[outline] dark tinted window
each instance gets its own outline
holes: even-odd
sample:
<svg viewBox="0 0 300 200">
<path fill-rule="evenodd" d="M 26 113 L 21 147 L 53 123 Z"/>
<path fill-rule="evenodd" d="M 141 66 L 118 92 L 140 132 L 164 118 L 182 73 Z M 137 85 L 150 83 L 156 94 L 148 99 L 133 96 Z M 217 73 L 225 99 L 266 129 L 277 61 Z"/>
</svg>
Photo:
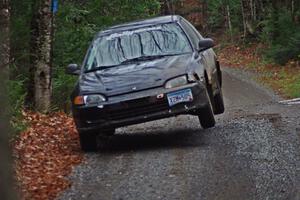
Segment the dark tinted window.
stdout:
<svg viewBox="0 0 300 200">
<path fill-rule="evenodd" d="M 193 44 L 194 47 L 197 47 L 197 45 L 200 39 L 199 37 L 192 28 L 187 22 L 184 21 L 186 20 L 182 20 L 182 23 L 181 23 L 183 27 L 189 36 L 190 39 Z"/>
<path fill-rule="evenodd" d="M 192 29 L 198 37 L 200 40 L 205 39 L 203 37 L 199 32 L 191 23 L 186 20 L 183 20 L 188 24 L 189 24 Z"/>
<path fill-rule="evenodd" d="M 182 19 L 182 24 L 184 28 L 188 33 L 190 35 L 190 39 L 191 39 L 194 46 L 195 47 L 197 48 L 198 46 L 199 41 L 203 39 L 202 35 L 201 35 L 191 23 L 184 19 Z"/>
</svg>

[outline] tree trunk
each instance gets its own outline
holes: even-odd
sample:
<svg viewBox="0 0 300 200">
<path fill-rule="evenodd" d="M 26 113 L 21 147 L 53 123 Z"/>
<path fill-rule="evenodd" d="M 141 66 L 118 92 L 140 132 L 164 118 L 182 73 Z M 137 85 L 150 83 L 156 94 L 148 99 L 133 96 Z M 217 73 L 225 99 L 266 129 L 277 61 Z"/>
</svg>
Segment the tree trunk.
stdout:
<svg viewBox="0 0 300 200">
<path fill-rule="evenodd" d="M 10 48 L 9 33 L 9 25 L 10 17 L 9 0 L 0 0 L 0 38 L 1 42 L 0 55 L 0 66 L 5 68 L 8 69 L 9 57 Z M 1 69 L 1 71 L 3 70 L 5 69 Z"/>
<path fill-rule="evenodd" d="M 228 30 L 230 34 L 230 38 L 232 42 L 233 37 L 233 33 L 231 19 L 230 9 L 229 5 L 226 6 L 227 16 L 227 25 L 228 23 L 227 27 L 228 25 Z"/>
<path fill-rule="evenodd" d="M 253 27 L 253 7 L 252 2 L 254 1 L 245 0 L 241 0 L 242 9 L 243 17 L 244 33 L 244 37 L 247 38 L 247 37 L 255 34 L 255 29 Z"/>
<path fill-rule="evenodd" d="M 258 5 L 258 9 L 257 14 L 258 20 L 262 20 L 264 19 L 266 15 L 266 11 L 265 7 L 267 3 L 265 3 L 261 0 L 258 0 L 257 5 Z"/>
<path fill-rule="evenodd" d="M 51 4 L 51 0 L 36 0 L 34 7 L 35 14 L 33 15 L 32 26 L 32 55 L 32 65 L 31 74 L 32 82 L 31 86 L 34 87 L 29 89 L 34 89 L 33 95 L 34 99 L 34 106 L 37 111 L 45 113 L 49 112 L 51 100 L 52 91 L 51 74 L 51 69 L 52 65 L 51 60 L 52 38 L 52 21 Z"/>
<path fill-rule="evenodd" d="M 243 38 L 245 39 L 247 34 L 246 21 L 245 11 L 244 8 L 243 1 L 241 1 L 241 5 L 242 17 L 243 21 L 242 19 L 243 23 Z"/>
<path fill-rule="evenodd" d="M 10 16 L 10 4 L 9 0 L 0 0 L 0 67 L 0 106 L 0 128 L 1 132 L 0 137 L 0 189 L 1 199 L 5 200 L 16 199 L 13 190 L 12 172 L 11 161 L 11 152 L 9 146 L 9 114 L 7 94 L 7 83 L 9 74 L 8 71 L 8 66 L 10 55 L 9 56 L 10 48 L 9 34 Z"/>
<path fill-rule="evenodd" d="M 277 27 L 278 26 L 279 16 L 279 12 L 281 5 L 280 6 L 280 1 L 278 0 L 272 0 L 272 5 L 271 5 L 273 9 L 272 17 L 273 27 Z M 275 41 L 280 34 L 279 30 L 277 29 L 279 28 L 274 28 L 273 32 L 272 33 L 272 40 Z"/>
<path fill-rule="evenodd" d="M 165 15 L 173 15 L 175 11 L 174 4 L 173 5 L 173 0 L 163 0 L 162 13 Z"/>
<path fill-rule="evenodd" d="M 201 13 L 202 11 L 202 31 L 207 33 L 208 31 L 208 24 L 207 22 L 209 17 L 207 16 L 209 16 L 208 9 L 208 4 L 207 0 L 202 0 L 201 3 L 202 9 Z"/>
</svg>

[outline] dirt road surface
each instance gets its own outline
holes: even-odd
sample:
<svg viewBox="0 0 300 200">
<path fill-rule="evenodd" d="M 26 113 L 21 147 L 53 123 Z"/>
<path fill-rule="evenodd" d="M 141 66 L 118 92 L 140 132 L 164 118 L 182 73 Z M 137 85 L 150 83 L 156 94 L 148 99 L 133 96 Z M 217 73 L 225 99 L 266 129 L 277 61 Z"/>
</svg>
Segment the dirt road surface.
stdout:
<svg viewBox="0 0 300 200">
<path fill-rule="evenodd" d="M 84 163 L 74 169 L 70 177 L 73 185 L 58 198 L 62 200 L 76 199 L 115 200 L 192 200 L 219 199 L 226 200 L 243 199 L 268 200 L 284 199 L 300 200 L 300 105 L 284 105 L 277 103 L 280 99 L 271 92 L 252 81 L 251 75 L 232 69 L 224 68 L 224 91 L 226 106 L 226 113 L 217 117 L 217 123 L 216 127 L 206 130 L 201 129 L 197 117 L 189 116 L 181 116 L 128 127 L 117 130 L 117 134 L 104 149 L 96 153 L 86 154 Z"/>
</svg>

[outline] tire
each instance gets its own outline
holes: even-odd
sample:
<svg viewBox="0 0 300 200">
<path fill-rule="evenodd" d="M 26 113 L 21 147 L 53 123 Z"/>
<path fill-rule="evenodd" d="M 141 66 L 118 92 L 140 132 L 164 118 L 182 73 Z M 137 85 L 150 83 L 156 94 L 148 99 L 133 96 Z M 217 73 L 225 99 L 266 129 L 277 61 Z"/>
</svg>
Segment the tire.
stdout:
<svg viewBox="0 0 300 200">
<path fill-rule="evenodd" d="M 109 142 L 112 138 L 112 137 L 115 133 L 115 129 L 104 129 L 106 130 L 99 131 L 99 136 L 97 142 L 98 140 L 98 149 L 101 150 L 105 150 L 108 146 Z"/>
<path fill-rule="evenodd" d="M 101 135 L 106 136 L 113 136 L 115 133 L 115 129 L 111 129 L 107 130 L 100 132 Z"/>
<path fill-rule="evenodd" d="M 200 108 L 198 112 L 199 112 L 198 117 L 201 125 L 203 129 L 207 129 L 215 126 L 215 120 L 213 111 L 213 107 L 211 103 L 211 98 L 209 94 L 209 89 L 207 89 L 207 94 L 208 102 L 209 102 L 205 107 L 201 108 Z"/>
<path fill-rule="evenodd" d="M 207 94 L 209 98 L 211 106 L 213 110 L 213 114 L 214 113 L 215 107 L 215 103 L 213 93 L 213 89 L 212 85 L 208 83 L 207 76 L 206 78 L 206 82 L 205 80 L 207 90 Z"/>
<path fill-rule="evenodd" d="M 97 133 L 95 132 L 89 131 L 85 131 L 83 132 L 79 132 L 80 142 L 81 147 L 82 151 L 87 152 L 95 152 L 97 149 Z"/>
<path fill-rule="evenodd" d="M 225 109 L 223 95 L 222 90 L 219 83 L 218 82 L 219 93 L 217 93 L 214 97 L 214 114 L 220 114 L 224 113 Z"/>
<path fill-rule="evenodd" d="M 219 61 L 216 61 L 216 65 L 218 78 L 219 83 L 220 87 L 221 89 L 222 87 L 222 71 L 221 70 Z"/>
<path fill-rule="evenodd" d="M 203 129 L 207 129 L 215 126 L 215 120 L 213 112 L 211 106 L 211 104 L 209 104 L 203 108 L 202 107 L 199 111 L 200 114 L 198 116 L 200 123 Z"/>
</svg>

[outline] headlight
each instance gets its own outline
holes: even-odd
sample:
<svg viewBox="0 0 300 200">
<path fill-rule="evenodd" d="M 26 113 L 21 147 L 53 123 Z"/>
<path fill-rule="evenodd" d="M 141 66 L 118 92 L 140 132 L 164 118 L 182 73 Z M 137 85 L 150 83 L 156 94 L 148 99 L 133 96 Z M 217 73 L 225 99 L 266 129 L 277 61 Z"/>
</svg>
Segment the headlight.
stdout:
<svg viewBox="0 0 300 200">
<path fill-rule="evenodd" d="M 168 89 L 177 87 L 185 85 L 188 83 L 186 75 L 182 76 L 169 80 L 165 85 L 165 88 Z"/>
<path fill-rule="evenodd" d="M 106 98 L 102 95 L 96 94 L 94 95 L 89 95 L 81 96 L 77 96 L 74 100 L 74 104 L 77 105 L 96 105 L 102 102 L 105 102 L 106 100 Z"/>
<path fill-rule="evenodd" d="M 84 96 L 84 103 L 87 105 L 98 104 L 106 101 L 106 98 L 102 95 L 98 95 L 99 94 L 95 95 L 88 95 Z"/>
</svg>

